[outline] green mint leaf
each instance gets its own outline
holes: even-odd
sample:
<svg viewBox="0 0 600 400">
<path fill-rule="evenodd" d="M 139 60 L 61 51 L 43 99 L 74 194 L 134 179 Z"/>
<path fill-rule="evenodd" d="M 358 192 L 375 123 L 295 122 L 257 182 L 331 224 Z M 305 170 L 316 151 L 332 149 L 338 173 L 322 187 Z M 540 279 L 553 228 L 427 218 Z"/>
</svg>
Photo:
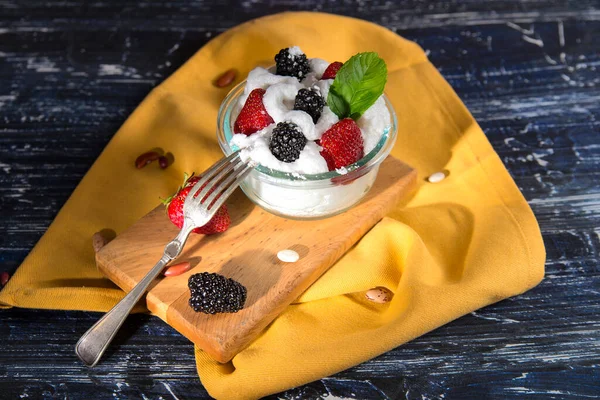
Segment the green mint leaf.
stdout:
<svg viewBox="0 0 600 400">
<path fill-rule="evenodd" d="M 333 85 L 330 88 L 327 100 L 327 103 L 330 109 L 337 115 L 340 120 L 344 118 L 350 114 L 350 109 L 349 105 L 340 93 L 337 92 Z"/>
<path fill-rule="evenodd" d="M 327 100 L 327 103 L 331 110 L 341 119 L 349 117 L 356 120 L 382 95 L 387 79 L 387 67 L 384 61 L 374 52 L 358 53 L 350 58 L 340 69 L 337 73 L 333 83 L 330 88 Z"/>
</svg>

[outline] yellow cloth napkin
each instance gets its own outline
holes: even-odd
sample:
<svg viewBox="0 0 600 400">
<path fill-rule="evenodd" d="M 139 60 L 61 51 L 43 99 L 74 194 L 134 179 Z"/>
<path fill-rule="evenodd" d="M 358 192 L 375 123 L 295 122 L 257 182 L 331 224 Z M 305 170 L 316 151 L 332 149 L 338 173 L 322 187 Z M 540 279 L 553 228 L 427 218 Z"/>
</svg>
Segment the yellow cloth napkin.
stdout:
<svg viewBox="0 0 600 400">
<path fill-rule="evenodd" d="M 48 230 L 0 294 L 0 303 L 6 306 L 107 311 L 123 296 L 123 292 L 101 276 L 95 267 L 91 239 L 93 233 L 106 227 L 120 232 L 157 205 L 158 197 L 172 193 L 185 171 L 202 171 L 222 156 L 215 139 L 216 112 L 227 90 L 214 87 L 212 81 L 222 72 L 232 67 L 238 69 L 238 82 L 256 65 L 269 65 L 279 49 L 298 44 L 309 57 L 343 61 L 359 51 L 376 51 L 386 61 L 389 73 L 386 91 L 398 113 L 399 136 L 392 154 L 419 169 L 419 188 L 409 202 L 382 220 L 296 302 L 287 308 L 252 344 L 224 366 L 212 360 L 200 349 L 196 349 L 197 369 L 205 388 L 216 398 L 254 398 L 290 388 L 338 372 L 384 352 L 478 308 L 521 293 L 536 285 L 543 278 L 545 253 L 539 229 L 532 212 L 472 116 L 418 46 L 375 24 L 339 16 L 304 12 L 279 14 L 250 21 L 215 38 L 146 98 L 117 133 L 69 199 Z M 138 171 L 132 166 L 137 154 L 158 146 L 175 154 L 175 163 L 165 171 L 153 166 Z M 375 304 L 365 299 L 364 291 L 380 285 L 396 293 L 389 304 Z M 436 184 L 425 181 L 428 175 L 445 169 L 449 177 Z"/>
</svg>

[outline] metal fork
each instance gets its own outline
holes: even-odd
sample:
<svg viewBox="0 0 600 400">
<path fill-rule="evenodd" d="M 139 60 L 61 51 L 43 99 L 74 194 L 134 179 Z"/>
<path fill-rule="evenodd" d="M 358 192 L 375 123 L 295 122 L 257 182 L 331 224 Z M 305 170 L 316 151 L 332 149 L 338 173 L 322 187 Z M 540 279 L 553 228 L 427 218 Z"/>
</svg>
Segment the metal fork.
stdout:
<svg viewBox="0 0 600 400">
<path fill-rule="evenodd" d="M 75 347 L 75 352 L 81 361 L 90 367 L 95 366 L 123 323 L 133 307 L 140 299 L 152 282 L 170 261 L 179 256 L 191 231 L 197 227 L 204 226 L 254 167 L 240 159 L 239 152 L 222 159 L 207 170 L 189 192 L 183 207 L 184 221 L 181 231 L 173 240 L 166 245 L 163 256 L 157 263 L 126 296 L 109 311 L 80 338 Z"/>
</svg>

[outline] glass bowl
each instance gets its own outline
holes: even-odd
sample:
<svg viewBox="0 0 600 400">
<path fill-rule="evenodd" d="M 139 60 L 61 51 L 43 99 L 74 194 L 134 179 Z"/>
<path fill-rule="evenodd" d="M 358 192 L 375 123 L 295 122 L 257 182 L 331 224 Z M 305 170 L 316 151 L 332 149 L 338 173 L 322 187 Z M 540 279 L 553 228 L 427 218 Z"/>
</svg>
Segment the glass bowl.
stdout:
<svg viewBox="0 0 600 400">
<path fill-rule="evenodd" d="M 393 107 L 384 94 L 385 103 L 391 117 L 391 126 L 383 132 L 382 137 L 373 150 L 357 162 L 346 167 L 347 173 L 343 174 L 336 171 L 316 174 L 303 174 L 283 172 L 259 165 L 247 176 L 240 186 L 243 191 L 250 200 L 267 211 L 286 218 L 297 219 L 321 219 L 341 213 L 359 202 L 371 188 L 376 178 L 380 164 L 387 157 L 394 145 L 397 134 L 397 120 Z M 220 106 L 217 123 L 217 136 L 220 147 L 226 156 L 239 149 L 229 144 L 233 134 L 233 125 L 240 108 L 238 101 L 244 90 L 245 80 L 231 90 Z"/>
</svg>

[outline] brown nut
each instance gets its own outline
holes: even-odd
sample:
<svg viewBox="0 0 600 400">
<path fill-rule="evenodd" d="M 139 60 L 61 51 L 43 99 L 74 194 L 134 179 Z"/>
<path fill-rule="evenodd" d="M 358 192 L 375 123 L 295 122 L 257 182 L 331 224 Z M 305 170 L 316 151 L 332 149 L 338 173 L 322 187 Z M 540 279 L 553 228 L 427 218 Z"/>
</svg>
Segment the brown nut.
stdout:
<svg viewBox="0 0 600 400">
<path fill-rule="evenodd" d="M 168 277 L 171 276 L 176 276 L 186 272 L 190 270 L 191 266 L 190 262 L 185 261 L 180 263 L 169 266 L 163 273 L 163 275 Z"/>
<path fill-rule="evenodd" d="M 137 157 L 135 164 L 136 168 L 140 169 L 144 167 L 150 163 L 160 158 L 160 154 L 154 151 L 151 151 L 149 152 L 144 153 Z"/>
<path fill-rule="evenodd" d="M 389 302 L 392 299 L 393 295 L 387 288 L 383 287 L 376 287 L 369 290 L 365 293 L 366 298 L 371 301 L 376 303 L 380 303 L 380 304 Z"/>
<path fill-rule="evenodd" d="M 229 85 L 235 80 L 236 76 L 236 71 L 233 69 L 229 69 L 217 78 L 215 82 L 215 86 L 220 88 L 225 87 Z"/>
<path fill-rule="evenodd" d="M 1 286 L 5 286 L 8 281 L 9 281 L 10 277 L 9 273 L 7 272 L 2 272 L 0 275 L 0 284 Z"/>
<path fill-rule="evenodd" d="M 167 157 L 165 156 L 160 156 L 158 159 L 159 165 L 161 169 L 164 169 L 168 167 L 169 163 L 169 161 Z"/>
<path fill-rule="evenodd" d="M 105 246 L 110 240 L 106 237 L 104 235 L 102 232 L 96 232 L 92 237 L 92 245 L 95 252 L 97 252 Z"/>
</svg>

